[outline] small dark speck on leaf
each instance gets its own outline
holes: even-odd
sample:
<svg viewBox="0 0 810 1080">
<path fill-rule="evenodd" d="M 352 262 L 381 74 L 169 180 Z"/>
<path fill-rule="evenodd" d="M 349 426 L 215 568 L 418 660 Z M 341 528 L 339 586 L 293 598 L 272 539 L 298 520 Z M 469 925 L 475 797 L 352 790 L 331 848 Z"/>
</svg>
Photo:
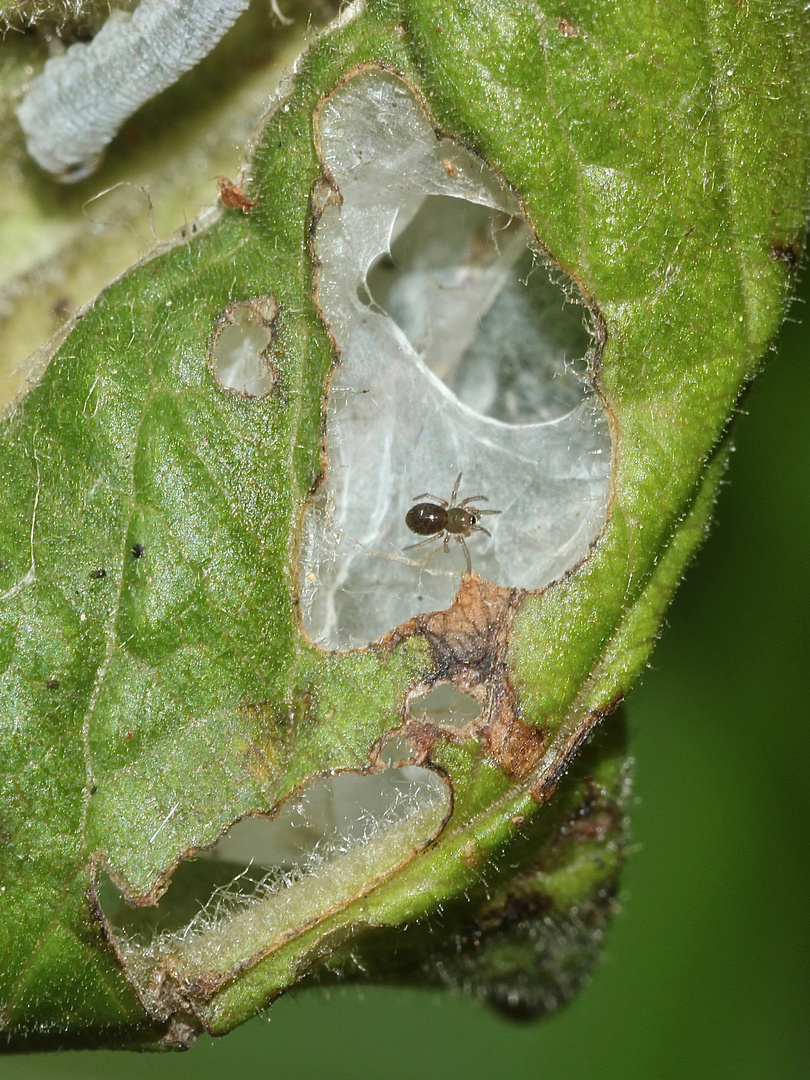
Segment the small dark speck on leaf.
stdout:
<svg viewBox="0 0 810 1080">
<path fill-rule="evenodd" d="M 145 551 L 144 545 L 139 543 L 135 543 L 131 549 L 131 553 L 134 558 L 139 559 L 144 555 Z"/>
<path fill-rule="evenodd" d="M 100 580 L 106 578 L 106 569 L 101 568 L 91 571 L 89 576 L 93 580 Z"/>
<path fill-rule="evenodd" d="M 48 689 L 58 689 L 60 685 L 60 679 L 53 677 L 47 680 L 45 684 Z"/>
<path fill-rule="evenodd" d="M 791 275 L 795 276 L 799 265 L 801 253 L 801 246 L 799 240 L 795 240 L 787 243 L 775 241 L 771 242 L 771 253 L 772 257 L 784 263 L 787 267 Z"/>
</svg>

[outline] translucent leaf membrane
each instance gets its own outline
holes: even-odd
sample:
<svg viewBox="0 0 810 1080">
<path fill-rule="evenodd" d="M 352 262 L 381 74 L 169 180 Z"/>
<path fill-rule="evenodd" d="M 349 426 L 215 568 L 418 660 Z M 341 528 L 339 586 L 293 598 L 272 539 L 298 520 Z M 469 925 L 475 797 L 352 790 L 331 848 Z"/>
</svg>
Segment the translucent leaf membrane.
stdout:
<svg viewBox="0 0 810 1080">
<path fill-rule="evenodd" d="M 315 641 L 337 649 L 365 644 L 418 613 L 448 607 L 456 592 L 467 555 L 455 536 L 430 538 L 409 531 L 404 518 L 417 497 L 448 502 L 459 474 L 458 501 L 500 513 L 479 518 L 491 535 L 476 530 L 464 539 L 474 572 L 502 586 L 542 587 L 581 561 L 604 524 L 610 484 L 610 439 L 604 412 L 587 385 L 587 310 L 570 282 L 566 292 L 551 280 L 513 193 L 493 171 L 458 144 L 437 135 L 409 87 L 400 79 L 378 71 L 365 71 L 344 82 L 324 101 L 317 118 L 321 159 L 338 193 L 323 198 L 313 246 L 320 265 L 317 300 L 341 354 L 327 396 L 326 477 L 305 515 L 299 570 L 305 629 Z"/>
<path fill-rule="evenodd" d="M 141 988 L 149 987 L 153 971 L 165 968 L 184 975 L 227 971 L 267 952 L 296 933 L 367 892 L 370 888 L 432 839 L 442 827 L 450 811 L 449 787 L 434 771 L 407 764 L 368 775 L 349 772 L 313 779 L 283 804 L 275 819 L 253 816 L 236 823 L 213 848 L 181 863 L 172 877 L 170 888 L 156 907 L 134 910 L 123 905 L 117 891 L 108 885 L 100 899 L 115 929 L 118 947 Z"/>
<path fill-rule="evenodd" d="M 426 692 L 412 695 L 408 703 L 408 711 L 411 716 L 424 718 L 436 724 L 442 724 L 461 729 L 482 716 L 482 705 L 475 697 L 461 691 L 450 683 L 439 683 Z"/>
<path fill-rule="evenodd" d="M 223 388 L 246 397 L 263 397 L 271 392 L 275 383 L 275 373 L 269 352 L 274 339 L 274 322 L 277 312 L 277 303 L 270 297 L 261 297 L 248 301 L 240 301 L 228 306 L 216 322 L 211 349 L 211 363 L 214 377 Z"/>
</svg>

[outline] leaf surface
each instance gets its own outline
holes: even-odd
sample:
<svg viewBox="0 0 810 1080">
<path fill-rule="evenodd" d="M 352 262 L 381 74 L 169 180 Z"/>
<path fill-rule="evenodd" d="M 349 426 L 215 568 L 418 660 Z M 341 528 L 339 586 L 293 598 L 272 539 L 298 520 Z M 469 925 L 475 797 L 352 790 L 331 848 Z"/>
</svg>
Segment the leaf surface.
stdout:
<svg viewBox="0 0 810 1080">
<path fill-rule="evenodd" d="M 266 119 L 250 162 L 249 211 L 225 207 L 133 267 L 89 306 L 0 428 L 0 466 L 6 511 L 0 524 L 0 658 L 2 662 L 0 1013 L 12 1046 L 60 1042 L 183 1046 L 201 1029 L 225 1033 L 304 976 L 367 973 L 402 982 L 436 981 L 419 957 L 446 904 L 449 982 L 519 1014 L 536 1015 L 573 993 L 591 962 L 620 867 L 626 788 L 620 728 L 586 750 L 582 774 L 563 777 L 573 757 L 642 671 L 669 600 L 706 527 L 727 454 L 729 417 L 780 323 L 802 243 L 807 176 L 807 18 L 801 4 L 571 4 L 405 2 L 355 12 L 311 46 L 284 101 Z M 318 228 L 344 201 L 319 156 L 318 110 L 343 79 L 393 77 L 414 93 L 434 127 L 482 158 L 516 193 L 539 244 L 588 301 L 595 337 L 589 377 L 611 429 L 611 481 L 606 523 L 584 558 L 542 589 L 509 588 L 466 573 L 450 609 L 415 615 L 367 648 L 335 652 L 312 643 L 299 613 L 302 523 L 332 447 L 324 442 L 336 338 L 318 306 Z M 359 831 L 320 840 L 303 862 L 237 893 L 198 855 L 240 823 L 316 806 L 319 778 L 384 776 L 386 746 L 399 736 L 408 743 L 407 766 L 386 812 L 371 811 Z M 272 391 L 255 398 L 222 385 L 211 353 L 236 304 L 265 329 Z M 479 702 L 478 719 L 461 728 L 412 712 L 413 695 L 442 682 Z M 179 880 L 186 868 L 209 893 L 202 919 L 185 916 Z M 535 931 L 545 918 L 558 922 L 568 952 L 554 961 Z M 575 941 L 571 911 L 592 914 L 592 937 Z M 482 926 L 488 946 L 477 960 L 472 942 Z M 156 905 L 162 927 L 137 921 Z"/>
</svg>

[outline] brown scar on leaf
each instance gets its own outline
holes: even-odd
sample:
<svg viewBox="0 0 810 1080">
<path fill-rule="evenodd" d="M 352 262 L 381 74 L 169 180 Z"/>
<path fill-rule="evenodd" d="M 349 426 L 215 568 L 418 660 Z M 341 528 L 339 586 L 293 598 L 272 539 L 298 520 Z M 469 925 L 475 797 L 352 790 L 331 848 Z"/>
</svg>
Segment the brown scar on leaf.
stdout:
<svg viewBox="0 0 810 1080">
<path fill-rule="evenodd" d="M 487 750 L 509 776 L 525 783 L 529 796 L 540 805 L 550 799 L 569 766 L 598 723 L 622 702 L 622 695 L 578 720 L 575 728 L 565 733 L 551 733 L 548 727 L 525 722 L 521 715 L 519 697 L 510 680 L 506 659 L 514 616 L 527 591 L 502 588 L 467 572 L 452 606 L 446 610 L 417 616 L 383 638 L 379 644 L 393 648 L 407 637 L 422 636 L 429 646 L 433 661 L 430 683 L 448 682 L 480 699 L 485 693 L 485 706 L 480 719 L 469 723 L 464 731 L 452 730 L 425 717 L 406 718 L 398 732 L 410 740 L 417 763 L 430 767 L 434 747 L 441 742 L 462 741 L 474 731 L 485 743 Z"/>
<path fill-rule="evenodd" d="M 481 719 L 467 726 L 479 733 L 493 757 L 510 776 L 521 780 L 531 771 L 547 748 L 547 730 L 526 724 L 521 718 L 516 694 L 508 677 L 506 655 L 514 613 L 526 591 L 517 589 L 506 589 L 483 580 L 473 573 L 463 574 L 461 587 L 450 609 L 415 617 L 382 640 L 393 647 L 406 636 L 423 636 L 430 648 L 434 664 L 431 682 L 451 682 L 457 689 L 481 699 L 481 691 L 487 692 Z M 414 747 L 418 764 L 429 764 L 433 745 L 440 740 L 460 740 L 465 736 L 422 717 L 405 721 L 404 733 Z"/>
<path fill-rule="evenodd" d="M 250 199 L 239 186 L 220 173 L 216 178 L 218 182 L 219 200 L 228 208 L 240 209 L 245 213 L 258 206 L 260 201 Z"/>
<path fill-rule="evenodd" d="M 86 890 L 85 897 L 92 924 L 101 938 L 101 946 L 112 955 L 134 992 L 143 1010 L 158 1027 L 155 1041 L 163 1043 L 167 1049 L 185 1049 L 193 1045 L 198 1035 L 204 1031 L 204 1027 L 195 1016 L 184 1007 L 176 1008 L 180 1003 L 175 1000 L 164 1000 L 158 1008 L 152 995 L 146 993 L 144 988 L 130 970 L 128 960 L 120 948 L 114 929 L 100 903 L 96 886 L 96 875 L 99 863 L 95 861 L 91 866 L 92 882 Z"/>
<path fill-rule="evenodd" d="M 578 723 L 576 727 L 568 736 L 564 744 L 557 752 L 554 761 L 548 769 L 542 771 L 528 792 L 537 803 L 543 804 L 552 797 L 571 763 L 592 734 L 595 728 L 604 718 L 617 709 L 624 699 L 624 694 L 620 691 L 610 702 L 586 715 Z"/>
</svg>

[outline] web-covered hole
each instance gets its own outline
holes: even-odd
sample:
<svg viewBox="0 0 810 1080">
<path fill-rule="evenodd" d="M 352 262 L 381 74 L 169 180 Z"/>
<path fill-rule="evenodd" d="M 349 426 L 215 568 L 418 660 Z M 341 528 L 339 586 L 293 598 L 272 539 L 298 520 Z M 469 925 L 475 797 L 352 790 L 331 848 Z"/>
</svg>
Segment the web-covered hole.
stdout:
<svg viewBox="0 0 810 1080">
<path fill-rule="evenodd" d="M 315 233 L 314 248 L 320 264 L 316 295 L 341 354 L 326 400 L 326 474 L 304 517 L 299 558 L 299 587 L 304 628 L 315 641 L 335 649 L 363 645 L 420 612 L 446 608 L 452 601 L 469 558 L 473 571 L 496 584 L 537 589 L 562 575 L 584 557 L 604 524 L 610 485 L 610 440 L 605 416 L 587 381 L 589 335 L 573 281 L 564 289 L 551 281 L 513 192 L 495 172 L 452 140 L 439 138 L 404 80 L 372 70 L 347 80 L 331 94 L 318 115 L 321 156 L 341 199 L 326 199 Z M 414 536 L 405 519 L 416 499 L 446 509 L 455 489 L 458 503 L 499 513 L 474 518 L 478 528 Z"/>
<path fill-rule="evenodd" d="M 585 310 L 573 295 L 567 297 L 533 248 L 530 230 L 523 220 L 497 209 L 449 196 L 427 196 L 412 216 L 400 211 L 395 221 L 390 251 L 379 256 L 371 266 L 359 297 L 389 315 L 404 333 L 419 358 L 453 393 L 458 400 L 480 415 L 509 424 L 530 424 L 553 420 L 575 409 L 586 397 L 586 355 L 592 341 L 585 322 Z"/>
</svg>

